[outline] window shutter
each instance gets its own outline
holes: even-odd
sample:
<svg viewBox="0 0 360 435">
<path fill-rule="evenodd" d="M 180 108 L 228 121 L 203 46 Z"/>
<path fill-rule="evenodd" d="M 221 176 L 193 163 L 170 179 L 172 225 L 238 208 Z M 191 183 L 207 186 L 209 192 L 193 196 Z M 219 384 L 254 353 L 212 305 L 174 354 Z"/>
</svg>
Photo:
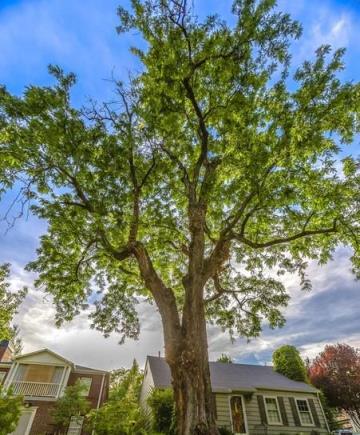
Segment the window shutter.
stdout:
<svg viewBox="0 0 360 435">
<path fill-rule="evenodd" d="M 278 397 L 278 405 L 279 403 L 280 412 L 282 420 L 284 426 L 289 426 L 289 422 L 288 421 L 283 397 Z"/>
<path fill-rule="evenodd" d="M 295 404 L 295 400 L 293 397 L 289 397 L 289 400 L 293 416 L 295 424 L 295 426 L 301 426 L 301 423 L 297 409 L 296 402 Z"/>
<path fill-rule="evenodd" d="M 262 395 L 257 395 L 258 407 L 259 407 L 261 422 L 263 425 L 267 425 L 267 418 L 266 414 L 265 405 L 264 399 Z"/>
<path fill-rule="evenodd" d="M 308 401 L 315 426 L 317 427 L 321 427 L 321 425 L 318 414 L 317 413 L 315 403 L 313 399 L 308 399 Z"/>
<path fill-rule="evenodd" d="M 218 419 L 217 410 L 216 395 L 215 393 L 212 393 L 212 400 L 214 412 L 214 415 L 216 420 Z"/>
</svg>

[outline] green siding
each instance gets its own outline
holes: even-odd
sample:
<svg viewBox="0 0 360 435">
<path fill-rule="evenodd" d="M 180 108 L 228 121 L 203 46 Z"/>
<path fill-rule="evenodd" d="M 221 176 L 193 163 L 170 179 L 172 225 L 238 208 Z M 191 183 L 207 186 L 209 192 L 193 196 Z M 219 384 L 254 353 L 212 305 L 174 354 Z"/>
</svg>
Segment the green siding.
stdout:
<svg viewBox="0 0 360 435">
<path fill-rule="evenodd" d="M 248 429 L 248 435 L 278 435 L 282 434 L 287 435 L 310 435 L 313 430 L 320 434 L 323 435 L 328 433 L 324 416 L 318 398 L 316 394 L 296 393 L 277 391 L 260 390 L 246 400 L 244 396 L 244 404 Z M 268 425 L 266 432 L 262 426 L 258 404 L 257 395 L 261 395 L 265 397 L 270 396 L 283 396 L 284 406 L 288 422 L 288 426 L 282 425 Z M 290 404 L 289 397 L 300 398 L 312 398 L 314 403 L 321 427 L 312 426 L 310 427 L 295 427 L 294 420 Z M 230 402 L 230 398 L 232 394 L 216 393 L 217 417 L 217 423 L 218 427 L 226 427 L 231 430 Z M 235 393 L 232 395 L 240 395 L 240 393 Z"/>
</svg>

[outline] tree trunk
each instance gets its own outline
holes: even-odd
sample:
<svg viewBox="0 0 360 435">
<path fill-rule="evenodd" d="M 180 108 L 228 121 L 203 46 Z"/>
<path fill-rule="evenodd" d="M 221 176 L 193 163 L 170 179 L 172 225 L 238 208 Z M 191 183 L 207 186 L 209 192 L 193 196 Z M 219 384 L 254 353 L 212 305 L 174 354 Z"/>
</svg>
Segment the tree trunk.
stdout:
<svg viewBox="0 0 360 435">
<path fill-rule="evenodd" d="M 176 347 L 178 350 L 175 359 L 167 358 L 171 371 L 176 409 L 177 427 L 177 435 L 219 435 L 215 423 L 215 412 L 212 393 L 210 375 L 205 315 L 202 296 L 202 292 L 196 292 L 202 298 L 188 298 L 189 302 L 185 304 L 182 322 L 182 331 L 181 346 Z M 167 349 L 166 342 L 164 347 Z"/>
<path fill-rule="evenodd" d="M 209 366 L 208 362 L 204 363 L 203 358 L 199 352 L 192 352 L 190 355 L 184 351 L 178 364 L 171 367 L 171 371 L 173 380 L 174 395 L 176 407 L 176 415 L 177 431 L 178 435 L 219 435 L 215 423 L 215 418 L 210 380 Z"/>
</svg>

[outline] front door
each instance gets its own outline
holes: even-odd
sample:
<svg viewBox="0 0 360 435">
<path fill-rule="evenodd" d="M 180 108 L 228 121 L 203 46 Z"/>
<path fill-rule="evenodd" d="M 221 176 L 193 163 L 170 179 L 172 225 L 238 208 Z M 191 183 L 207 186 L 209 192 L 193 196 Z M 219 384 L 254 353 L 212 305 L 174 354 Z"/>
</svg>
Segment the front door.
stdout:
<svg viewBox="0 0 360 435">
<path fill-rule="evenodd" d="M 35 415 L 37 408 L 35 407 L 31 407 L 29 408 L 24 408 L 19 419 L 17 427 L 14 432 L 13 431 L 11 435 L 28 435 L 30 432 Z"/>
<path fill-rule="evenodd" d="M 230 404 L 233 433 L 238 435 L 242 435 L 247 433 L 246 427 L 245 412 L 242 396 L 232 396 L 230 400 Z"/>
</svg>

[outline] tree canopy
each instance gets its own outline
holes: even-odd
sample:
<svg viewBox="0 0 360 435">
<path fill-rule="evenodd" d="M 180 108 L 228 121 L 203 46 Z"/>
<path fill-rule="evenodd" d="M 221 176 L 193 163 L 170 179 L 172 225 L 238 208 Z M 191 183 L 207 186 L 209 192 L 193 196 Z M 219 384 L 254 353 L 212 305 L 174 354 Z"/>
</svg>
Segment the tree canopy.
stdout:
<svg viewBox="0 0 360 435">
<path fill-rule="evenodd" d="M 297 381 L 308 382 L 306 366 L 300 355 L 300 354 L 296 347 L 289 345 L 284 345 L 277 349 L 273 354 L 272 360 L 275 371 L 282 374 L 290 379 Z"/>
<path fill-rule="evenodd" d="M 92 317 L 95 325 L 106 333 L 113 330 L 134 338 L 139 332 L 134 295 L 149 296 L 150 280 L 157 280 L 148 274 L 154 269 L 164 288 L 170 289 L 180 309 L 185 299 L 183 283 L 195 270 L 205 284 L 208 318 L 235 334 L 258 335 L 265 316 L 273 327 L 284 323 L 279 308 L 287 303 L 288 297 L 282 284 L 265 273 L 268 268 L 275 268 L 279 274 L 289 271 L 301 273 L 305 288 L 309 285 L 304 273 L 307 259 L 316 259 L 321 263 L 328 261 L 339 243 L 352 246 L 354 270 L 359 273 L 359 181 L 358 162 L 350 156 L 342 160 L 342 174 L 338 172 L 340 144 L 351 143 L 359 129 L 359 84 L 339 81 L 338 74 L 343 68 L 343 49 L 332 52 L 329 46 L 319 47 L 312 61 L 306 61 L 290 76 L 289 39 L 300 37 L 301 27 L 286 14 L 273 11 L 274 1 L 235 1 L 232 9 L 238 23 L 232 28 L 217 16 L 210 16 L 203 22 L 177 8 L 175 2 L 134 1 L 132 14 L 119 8 L 120 32 L 136 27 L 148 43 L 147 50 L 133 49 L 143 63 L 143 72 L 128 85 L 116 82 L 117 101 L 80 110 L 71 105 L 71 89 L 75 82 L 74 74 L 65 74 L 58 66 L 49 69 L 58 81 L 51 87 L 29 86 L 21 97 L 13 96 L 3 87 L 0 94 L 1 181 L 3 190 L 22 183 L 22 197 L 31 202 L 31 211 L 49 222 L 47 234 L 42 237 L 37 259 L 28 266 L 39 273 L 38 286 L 44 285 L 56 302 L 59 321 L 71 319 L 86 302 L 93 289 L 107 289 Z M 189 205 L 205 214 L 202 251 L 194 258 Z M 162 296 L 150 292 L 160 306 Z"/>
<path fill-rule="evenodd" d="M 346 344 L 340 344 L 334 345 L 328 345 L 311 363 L 308 371 L 310 380 L 314 386 L 322 390 L 330 406 L 346 410 L 356 423 L 360 427 L 360 350 L 352 347 Z"/>
<path fill-rule="evenodd" d="M 231 357 L 230 356 L 230 355 L 224 353 L 223 352 L 217 360 L 217 362 L 227 363 L 231 363 L 233 362 Z"/>
</svg>

